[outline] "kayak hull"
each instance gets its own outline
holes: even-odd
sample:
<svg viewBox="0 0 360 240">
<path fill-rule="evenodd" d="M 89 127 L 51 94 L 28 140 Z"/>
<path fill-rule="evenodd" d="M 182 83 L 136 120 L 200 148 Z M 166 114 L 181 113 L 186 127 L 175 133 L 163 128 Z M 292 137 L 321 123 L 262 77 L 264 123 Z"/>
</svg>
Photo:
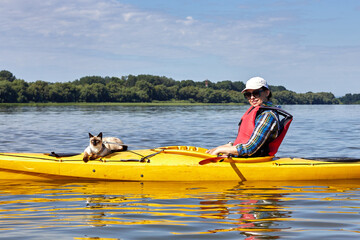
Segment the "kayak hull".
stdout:
<svg viewBox="0 0 360 240">
<path fill-rule="evenodd" d="M 19 179 L 38 180 L 61 179 L 85 179 L 115 181 L 231 181 L 286 181 L 311 180 L 360 179 L 360 162 L 322 162 L 297 158 L 275 158 L 271 157 L 257 158 L 225 158 L 203 164 L 199 164 L 202 160 L 216 157 L 205 153 L 205 149 L 193 147 L 174 146 L 155 149 L 147 149 L 119 152 L 114 153 L 104 158 L 91 161 L 85 164 L 82 160 L 82 154 L 71 156 L 49 156 L 49 154 L 35 153 L 0 153 L 0 179 Z"/>
</svg>

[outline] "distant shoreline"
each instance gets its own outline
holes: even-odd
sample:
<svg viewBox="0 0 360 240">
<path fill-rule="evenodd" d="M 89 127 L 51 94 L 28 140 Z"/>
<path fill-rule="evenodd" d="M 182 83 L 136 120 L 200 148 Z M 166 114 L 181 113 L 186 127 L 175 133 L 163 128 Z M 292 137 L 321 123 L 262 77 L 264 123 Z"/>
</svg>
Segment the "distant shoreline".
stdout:
<svg viewBox="0 0 360 240">
<path fill-rule="evenodd" d="M 191 106 L 189 105 L 194 106 L 217 105 L 246 105 L 242 103 L 195 103 L 183 101 L 179 101 L 177 102 L 93 102 L 95 103 L 89 102 L 74 102 L 58 103 L 54 102 L 44 103 L 0 103 L 0 107 L 9 106 L 9 107 L 14 106 Z"/>
<path fill-rule="evenodd" d="M 0 72 L 0 103 L 25 103 L 39 106 L 44 103 L 54 105 L 55 103 L 63 105 L 80 105 L 84 103 L 97 103 L 101 105 L 106 104 L 134 105 L 138 104 L 163 105 L 193 105 L 234 104 L 243 105 L 248 104 L 248 100 L 241 94 L 246 85 L 243 82 L 226 80 L 214 83 L 209 80 L 198 82 L 191 80 L 183 80 L 179 81 L 163 76 L 146 75 L 146 74 L 135 76 L 131 75 L 119 77 L 86 76 L 71 82 L 62 82 L 52 83 L 39 80 L 35 82 L 27 82 L 21 79 L 17 79 L 11 72 L 4 70 Z M 330 92 L 317 92 L 297 93 L 287 89 L 283 86 L 276 86 L 270 85 L 273 103 L 280 105 L 309 104 L 313 105 L 320 104 L 360 104 L 360 94 L 347 94 L 343 97 L 337 98 Z"/>
<path fill-rule="evenodd" d="M 0 107 L 4 107 L 27 106 L 34 107 L 49 106 L 211 106 L 222 105 L 227 106 L 232 105 L 245 106 L 249 104 L 241 103 L 196 103 L 184 101 L 174 101 L 176 102 L 170 101 L 172 102 L 74 102 L 58 103 L 54 102 L 42 103 L 0 103 Z M 332 104 L 281 104 L 284 105 L 334 105 Z M 358 105 L 356 104 L 336 104 L 339 105 Z"/>
</svg>

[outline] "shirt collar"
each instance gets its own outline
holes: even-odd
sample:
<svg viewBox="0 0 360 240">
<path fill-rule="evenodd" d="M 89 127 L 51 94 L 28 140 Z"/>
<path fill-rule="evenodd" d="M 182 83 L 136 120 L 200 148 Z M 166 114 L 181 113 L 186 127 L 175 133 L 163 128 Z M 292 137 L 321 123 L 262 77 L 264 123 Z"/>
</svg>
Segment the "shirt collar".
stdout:
<svg viewBox="0 0 360 240">
<path fill-rule="evenodd" d="M 270 101 L 266 101 L 268 102 L 263 102 L 264 107 L 265 106 L 272 107 L 274 106 L 272 102 Z"/>
</svg>

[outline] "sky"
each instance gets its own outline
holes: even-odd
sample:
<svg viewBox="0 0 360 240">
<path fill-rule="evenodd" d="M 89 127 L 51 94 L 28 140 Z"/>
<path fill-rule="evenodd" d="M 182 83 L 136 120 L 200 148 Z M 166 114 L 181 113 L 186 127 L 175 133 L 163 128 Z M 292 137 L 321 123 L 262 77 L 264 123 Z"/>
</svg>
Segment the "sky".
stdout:
<svg viewBox="0 0 360 240">
<path fill-rule="evenodd" d="M 270 85 L 283 86 L 290 90 L 300 93 L 310 92 L 331 92 L 338 96 L 343 96 L 348 93 L 360 93 L 360 1 L 355 0 L 195 0 L 16 0 L 0 0 L 0 69 L 12 72 L 15 76 L 28 82 L 39 80 L 50 82 L 66 82 L 75 80 L 85 76 L 122 76 L 144 74 L 164 76 L 178 80 L 210 81 L 215 82 L 226 80 L 246 82 L 251 77 L 260 76 L 266 79 Z"/>
</svg>

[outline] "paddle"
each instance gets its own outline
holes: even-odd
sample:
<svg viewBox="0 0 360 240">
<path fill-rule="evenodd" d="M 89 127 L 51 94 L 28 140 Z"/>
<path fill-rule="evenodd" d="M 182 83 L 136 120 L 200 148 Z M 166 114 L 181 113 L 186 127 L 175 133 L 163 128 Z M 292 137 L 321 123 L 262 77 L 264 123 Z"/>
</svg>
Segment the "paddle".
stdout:
<svg viewBox="0 0 360 240">
<path fill-rule="evenodd" d="M 215 163 L 222 160 L 222 161 L 228 158 L 232 158 L 231 157 L 226 155 L 221 155 L 223 156 L 219 156 L 205 159 L 200 161 L 199 164 L 202 165 L 208 164 L 211 163 Z"/>
<path fill-rule="evenodd" d="M 270 161 L 275 157 L 273 156 L 255 157 L 251 157 L 235 158 L 231 158 L 234 156 L 223 155 L 215 157 L 205 159 L 200 161 L 199 164 L 201 165 L 205 165 L 205 164 L 221 162 L 236 163 L 253 163 L 266 162 Z"/>
</svg>

